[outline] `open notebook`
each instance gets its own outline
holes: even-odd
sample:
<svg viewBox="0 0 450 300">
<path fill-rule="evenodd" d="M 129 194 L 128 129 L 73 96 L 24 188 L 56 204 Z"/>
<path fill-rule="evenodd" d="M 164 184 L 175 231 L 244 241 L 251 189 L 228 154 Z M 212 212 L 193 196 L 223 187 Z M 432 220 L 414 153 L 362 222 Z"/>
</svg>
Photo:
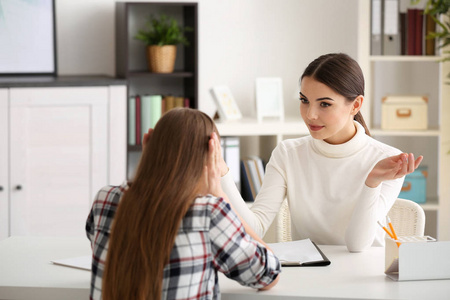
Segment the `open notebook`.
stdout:
<svg viewBox="0 0 450 300">
<path fill-rule="evenodd" d="M 301 240 L 293 241 L 289 242 L 273 243 L 268 244 L 268 245 L 279 259 L 282 265 L 287 266 L 325 266 L 330 265 L 331 262 L 328 259 L 319 248 L 316 244 L 309 239 L 305 239 Z"/>
</svg>

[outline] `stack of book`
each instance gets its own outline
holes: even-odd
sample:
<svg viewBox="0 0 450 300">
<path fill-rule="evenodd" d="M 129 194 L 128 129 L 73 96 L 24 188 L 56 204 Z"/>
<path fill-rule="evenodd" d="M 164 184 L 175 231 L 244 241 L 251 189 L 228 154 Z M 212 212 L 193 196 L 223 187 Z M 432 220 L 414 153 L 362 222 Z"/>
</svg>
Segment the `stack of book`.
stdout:
<svg viewBox="0 0 450 300">
<path fill-rule="evenodd" d="M 371 55 L 436 55 L 436 39 L 428 39 L 429 34 L 436 31 L 436 24 L 431 15 L 424 14 L 424 9 L 419 6 L 413 6 L 404 1 L 394 0 L 372 0 L 372 27 L 371 50 Z"/>
<path fill-rule="evenodd" d="M 143 135 L 147 132 L 149 128 L 153 128 L 161 116 L 163 114 L 173 108 L 178 107 L 190 107 L 190 102 L 189 98 L 169 95 L 168 96 L 158 95 L 136 95 L 129 98 L 128 115 L 128 145 L 140 145 L 142 141 Z"/>
<path fill-rule="evenodd" d="M 401 27 L 403 32 L 399 33 L 403 36 L 403 42 L 404 46 L 402 50 L 402 55 L 435 55 L 435 39 L 427 39 L 427 37 L 431 32 L 435 32 L 436 28 L 436 23 L 430 15 L 424 15 L 424 10 L 416 8 L 409 8 L 406 13 L 401 13 L 401 22 L 406 23 Z"/>
<path fill-rule="evenodd" d="M 265 173 L 265 166 L 263 161 L 260 157 L 256 156 L 250 156 L 246 159 L 241 160 L 241 194 L 244 200 L 251 202 L 255 199 L 261 188 L 263 180 Z"/>
</svg>

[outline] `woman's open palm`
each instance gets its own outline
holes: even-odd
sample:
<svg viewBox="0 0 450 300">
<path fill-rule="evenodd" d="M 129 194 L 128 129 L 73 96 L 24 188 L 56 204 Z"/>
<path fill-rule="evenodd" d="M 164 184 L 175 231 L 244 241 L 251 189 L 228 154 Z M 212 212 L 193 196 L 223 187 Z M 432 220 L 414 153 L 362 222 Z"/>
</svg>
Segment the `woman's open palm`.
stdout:
<svg viewBox="0 0 450 300">
<path fill-rule="evenodd" d="M 382 160 L 377 163 L 369 174 L 366 180 L 366 185 L 373 188 L 378 186 L 382 181 L 396 179 L 404 176 L 407 174 L 411 173 L 419 166 L 423 159 L 423 156 L 420 156 L 416 159 L 414 159 L 414 154 L 403 153 L 398 155 L 389 157 Z"/>
</svg>

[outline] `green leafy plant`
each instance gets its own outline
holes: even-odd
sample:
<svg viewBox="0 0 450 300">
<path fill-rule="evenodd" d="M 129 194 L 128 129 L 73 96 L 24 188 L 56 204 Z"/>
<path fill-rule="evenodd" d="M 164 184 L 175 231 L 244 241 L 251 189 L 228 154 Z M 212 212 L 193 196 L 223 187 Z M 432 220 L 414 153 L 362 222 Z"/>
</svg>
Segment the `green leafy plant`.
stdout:
<svg viewBox="0 0 450 300">
<path fill-rule="evenodd" d="M 160 46 L 169 45 L 179 45 L 177 44 L 189 45 L 189 42 L 185 36 L 185 32 L 192 31 L 192 28 L 179 26 L 177 21 L 172 17 L 162 14 L 159 18 L 152 15 L 149 16 L 149 19 L 146 23 L 146 28 L 139 30 L 137 34 L 135 35 L 135 39 L 143 41 L 147 45 L 156 45 Z"/>
<path fill-rule="evenodd" d="M 430 15 L 439 27 L 439 29 L 434 32 L 429 33 L 427 37 L 430 39 L 435 38 L 438 42 L 438 47 L 443 49 L 450 45 L 450 0 L 427 0 L 424 12 L 425 15 Z M 450 61 L 450 50 L 442 50 L 442 57 L 441 62 Z M 412 4 L 416 4 L 420 2 L 420 0 L 412 0 Z M 450 74 L 446 77 L 450 78 Z M 448 81 L 447 84 L 450 84 Z"/>
</svg>

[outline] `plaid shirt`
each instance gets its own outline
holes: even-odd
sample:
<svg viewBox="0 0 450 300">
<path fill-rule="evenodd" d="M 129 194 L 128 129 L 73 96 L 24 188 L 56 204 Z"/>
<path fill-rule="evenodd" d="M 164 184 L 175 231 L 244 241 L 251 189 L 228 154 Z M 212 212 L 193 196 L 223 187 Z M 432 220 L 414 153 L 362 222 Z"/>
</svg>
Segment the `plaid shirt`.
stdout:
<svg viewBox="0 0 450 300">
<path fill-rule="evenodd" d="M 197 198 L 183 219 L 178 232 L 171 254 L 169 263 L 165 266 L 162 289 L 162 299 L 215 299 L 220 298 L 217 270 L 223 273 L 228 277 L 237 281 L 241 284 L 255 288 L 261 288 L 271 283 L 281 271 L 281 267 L 277 258 L 263 246 L 251 238 L 245 231 L 237 216 L 223 199 L 208 195 Z M 108 186 L 103 188 L 98 192 L 86 224 L 87 235 L 91 243 L 93 251 L 90 299 L 101 299 L 101 293 L 102 279 L 112 221 L 121 197 L 128 187 L 127 182 L 118 187 Z"/>
</svg>

